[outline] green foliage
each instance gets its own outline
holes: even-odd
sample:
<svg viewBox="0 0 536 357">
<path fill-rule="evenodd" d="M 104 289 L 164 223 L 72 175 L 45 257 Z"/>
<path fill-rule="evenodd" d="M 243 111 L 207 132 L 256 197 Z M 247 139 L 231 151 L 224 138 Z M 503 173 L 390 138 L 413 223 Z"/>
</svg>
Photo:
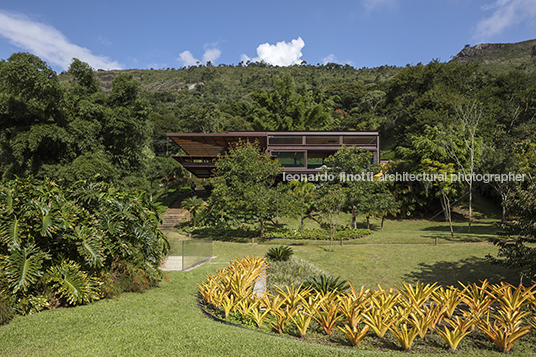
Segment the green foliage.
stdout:
<svg viewBox="0 0 536 357">
<path fill-rule="evenodd" d="M 327 273 L 310 262 L 294 255 L 285 261 L 271 261 L 266 270 L 267 278 L 267 290 L 274 290 L 276 286 L 281 287 L 291 286 L 292 283 L 296 287 L 301 285 L 309 278 Z"/>
<path fill-rule="evenodd" d="M 154 285 L 162 276 L 158 268 L 169 247 L 164 235 L 157 230 L 158 217 L 156 209 L 141 193 L 118 190 L 115 186 L 99 182 L 79 181 L 67 187 L 63 187 L 50 180 L 42 181 L 34 179 L 18 179 L 0 184 L 0 285 L 3 292 L 13 297 L 13 308 L 20 313 L 32 313 L 57 304 L 74 305 L 85 304 L 111 294 L 109 280 L 135 280 L 141 275 L 146 283 L 135 283 L 145 288 Z M 130 270 L 119 267 L 132 266 Z"/>
<path fill-rule="evenodd" d="M 294 253 L 292 248 L 288 246 L 280 246 L 276 247 L 271 247 L 266 254 L 266 258 L 267 258 L 273 261 L 287 261 Z"/>
<path fill-rule="evenodd" d="M 244 213 L 251 212 L 258 215 L 261 229 L 260 236 L 264 235 L 264 221 L 274 216 L 279 209 L 278 193 L 275 188 L 275 179 L 282 169 L 277 160 L 273 160 L 259 149 L 258 145 L 250 142 L 240 142 L 237 146 L 229 149 L 227 156 L 219 157 L 216 163 L 216 175 L 212 180 L 213 188 L 211 198 L 211 202 L 216 210 L 228 209 Z"/>
<path fill-rule="evenodd" d="M 515 269 L 519 271 L 522 279 L 525 278 L 531 281 L 536 281 L 536 249 L 533 244 L 536 243 L 536 184 L 534 180 L 536 176 L 536 167 L 535 163 L 536 155 L 536 144 L 532 143 L 526 145 L 519 158 L 521 170 L 528 178 L 527 182 L 520 186 L 515 187 L 514 192 L 509 195 L 505 203 L 508 210 L 516 217 L 510 222 L 501 223 L 502 233 L 508 237 L 495 238 L 491 240 L 500 248 L 496 258 L 488 255 L 488 259 L 495 263 Z"/>
<path fill-rule="evenodd" d="M 97 279 L 88 277 L 87 273 L 81 270 L 81 266 L 76 262 L 68 260 L 64 260 L 58 265 L 53 266 L 47 271 L 48 276 L 46 281 L 61 299 L 65 299 L 69 305 L 75 305 L 86 304 L 99 299 L 99 283 Z"/>
<path fill-rule="evenodd" d="M 305 229 L 301 231 L 287 228 L 281 228 L 267 232 L 267 236 L 271 238 L 286 239 L 294 239 L 317 240 L 329 240 L 331 235 L 331 231 L 324 229 Z M 333 234 L 334 239 L 350 240 L 357 239 L 370 235 L 372 231 L 368 229 L 337 229 Z"/>
<path fill-rule="evenodd" d="M 259 93 L 252 93 L 253 103 L 252 109 L 249 115 L 251 121 L 254 129 L 260 131 L 282 131 L 295 130 L 299 131 L 308 130 L 330 130 L 336 127 L 338 123 L 334 119 L 330 114 L 330 108 L 333 104 L 328 101 L 322 101 L 319 103 L 315 103 L 312 93 L 303 89 L 301 94 L 297 93 L 293 78 L 289 75 L 282 75 L 280 78 L 274 77 L 272 80 L 273 91 L 269 92 L 263 91 Z"/>
<path fill-rule="evenodd" d="M 202 210 L 206 208 L 207 204 L 204 200 L 196 196 L 193 196 L 183 200 L 181 204 L 182 208 L 184 208 L 189 211 L 192 216 L 193 220 L 193 227 L 195 227 L 197 222 L 196 219 L 196 215 Z"/>
<path fill-rule="evenodd" d="M 70 183 L 99 174 L 102 180 L 115 181 L 144 171 L 149 157 L 153 156 L 149 147 L 149 141 L 151 133 L 148 120 L 150 108 L 148 102 L 139 98 L 139 84 L 126 74 L 115 77 L 108 98 L 100 87 L 92 69 L 78 59 L 74 59 L 66 75 L 71 79 L 69 83 L 61 84 L 55 72 L 36 56 L 25 53 L 15 53 L 6 61 L 0 62 L 0 128 L 0 174 L 5 179 L 33 175 L 40 178 L 47 177 L 65 180 Z"/>
<path fill-rule="evenodd" d="M 330 275 L 322 274 L 322 275 L 311 277 L 304 281 L 303 287 L 305 288 L 309 287 L 315 290 L 316 292 L 326 294 L 333 292 L 343 292 L 350 288 L 350 286 L 347 281 L 341 280 L 340 281 L 340 277 L 335 277 Z"/>
<path fill-rule="evenodd" d="M 9 299 L 0 289 L 0 326 L 6 324 L 10 321 L 11 321 L 14 316 Z"/>
</svg>

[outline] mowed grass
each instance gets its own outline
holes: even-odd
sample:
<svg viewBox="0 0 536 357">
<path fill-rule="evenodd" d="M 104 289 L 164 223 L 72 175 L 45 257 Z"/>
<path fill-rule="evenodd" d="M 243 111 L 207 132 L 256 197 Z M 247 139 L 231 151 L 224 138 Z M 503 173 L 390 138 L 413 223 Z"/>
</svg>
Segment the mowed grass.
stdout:
<svg viewBox="0 0 536 357">
<path fill-rule="evenodd" d="M 373 220 L 375 234 L 359 240 L 347 242 L 342 247 L 334 241 L 332 252 L 328 251 L 329 241 L 316 242 L 272 240 L 254 244 L 214 242 L 215 260 L 189 272 L 169 272 L 159 287 L 142 294 L 126 293 L 114 299 L 74 308 L 51 310 L 28 316 L 18 316 L 10 324 L 0 327 L 0 356 L 310 356 L 406 356 L 405 352 L 381 349 L 367 350 L 356 349 L 349 346 L 336 347 L 311 343 L 297 338 L 263 334 L 255 331 L 227 325 L 207 318 L 197 305 L 197 285 L 216 270 L 225 267 L 231 259 L 246 256 L 262 256 L 273 245 L 291 245 L 296 256 L 308 260 L 329 273 L 350 280 L 357 288 L 362 285 L 372 288 L 380 284 L 385 288 L 393 287 L 403 281 L 413 283 L 419 280 L 428 283 L 437 282 L 443 285 L 455 285 L 459 281 L 466 283 L 487 279 L 493 282 L 508 281 L 516 285 L 519 281 L 515 272 L 492 265 L 484 259 L 487 254 L 496 255 L 498 249 L 486 241 L 495 229 L 488 222 L 474 223 L 473 232 L 468 235 L 466 222 L 455 222 L 456 235 L 452 240 L 444 222 L 397 220 L 387 221 L 383 232 L 377 230 L 379 221 Z M 481 355 L 502 355 L 487 344 L 482 349 L 467 351 Z M 449 351 L 445 348 L 439 355 L 443 355 Z M 434 244 L 438 236 L 438 245 Z"/>
</svg>

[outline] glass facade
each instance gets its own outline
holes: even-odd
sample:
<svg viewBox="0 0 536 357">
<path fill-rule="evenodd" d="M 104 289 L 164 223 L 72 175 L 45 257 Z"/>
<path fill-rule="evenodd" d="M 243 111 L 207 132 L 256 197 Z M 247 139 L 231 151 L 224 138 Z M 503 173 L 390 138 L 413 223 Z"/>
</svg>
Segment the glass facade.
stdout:
<svg viewBox="0 0 536 357">
<path fill-rule="evenodd" d="M 317 136 L 306 136 L 306 144 L 309 145 L 339 145 L 339 136 L 321 136 L 315 135 Z"/>
<path fill-rule="evenodd" d="M 284 167 L 305 167 L 305 151 L 272 151 L 272 156 L 276 158 L 280 163 Z"/>
<path fill-rule="evenodd" d="M 348 145 L 373 146 L 376 146 L 376 137 L 374 136 L 343 136 L 343 144 Z"/>
<path fill-rule="evenodd" d="M 269 136 L 268 141 L 270 146 L 271 145 L 282 145 L 280 146 L 289 145 L 302 145 L 302 136 L 300 135 L 275 135 L 273 136 Z"/>
<path fill-rule="evenodd" d="M 307 168 L 310 169 L 315 169 L 319 168 L 324 165 L 324 159 L 331 155 L 335 153 L 334 151 L 308 151 L 307 156 Z"/>
</svg>

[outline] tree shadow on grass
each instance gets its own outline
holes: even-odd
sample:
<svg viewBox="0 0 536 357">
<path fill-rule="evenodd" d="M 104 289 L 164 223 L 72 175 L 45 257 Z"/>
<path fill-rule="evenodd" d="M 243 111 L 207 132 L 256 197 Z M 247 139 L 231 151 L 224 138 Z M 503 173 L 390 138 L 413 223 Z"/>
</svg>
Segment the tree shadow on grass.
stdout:
<svg viewBox="0 0 536 357">
<path fill-rule="evenodd" d="M 436 239 L 456 243 L 466 243 L 487 242 L 489 237 L 485 236 L 460 236 L 455 234 L 455 236 L 451 238 L 450 231 L 443 233 L 437 233 L 432 235 L 422 236 L 424 238 L 430 239 L 430 243 L 433 244 Z"/>
<path fill-rule="evenodd" d="M 405 281 L 420 281 L 427 284 L 437 283 L 444 286 L 448 286 L 452 285 L 457 286 L 459 281 L 463 284 L 477 282 L 487 279 L 490 283 L 508 282 L 515 286 L 519 285 L 519 274 L 517 271 L 496 265 L 490 263 L 486 258 L 473 256 L 454 262 L 446 261 L 442 261 L 431 264 L 424 263 L 420 263 L 418 269 L 403 276 Z"/>
<path fill-rule="evenodd" d="M 432 236 L 428 236 L 432 239 L 438 238 L 449 241 L 456 242 L 483 242 L 488 240 L 489 236 L 496 236 L 498 229 L 493 225 L 473 225 L 471 228 L 471 233 L 467 233 L 467 226 L 453 226 L 454 237 L 451 236 L 449 225 L 437 225 L 423 228 L 423 232 L 432 232 L 437 233 Z"/>
</svg>

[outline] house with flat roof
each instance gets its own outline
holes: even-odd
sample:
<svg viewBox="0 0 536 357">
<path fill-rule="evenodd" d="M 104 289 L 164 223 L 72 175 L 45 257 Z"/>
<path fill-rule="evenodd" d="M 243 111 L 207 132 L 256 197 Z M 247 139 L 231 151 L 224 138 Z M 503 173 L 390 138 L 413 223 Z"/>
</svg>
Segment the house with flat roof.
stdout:
<svg viewBox="0 0 536 357">
<path fill-rule="evenodd" d="M 280 162 L 287 174 L 314 174 L 318 172 L 324 163 L 324 159 L 336 152 L 344 145 L 348 147 L 353 146 L 373 152 L 373 161 L 380 163 L 380 141 L 378 132 L 325 132 L 313 131 L 279 132 L 257 132 L 249 131 L 243 132 L 212 133 L 208 134 L 202 133 L 171 133 L 167 134 L 187 155 L 173 156 L 186 169 L 199 178 L 209 178 L 215 168 L 215 161 L 218 155 L 226 155 L 228 149 L 240 141 L 258 142 L 260 148 Z"/>
</svg>

